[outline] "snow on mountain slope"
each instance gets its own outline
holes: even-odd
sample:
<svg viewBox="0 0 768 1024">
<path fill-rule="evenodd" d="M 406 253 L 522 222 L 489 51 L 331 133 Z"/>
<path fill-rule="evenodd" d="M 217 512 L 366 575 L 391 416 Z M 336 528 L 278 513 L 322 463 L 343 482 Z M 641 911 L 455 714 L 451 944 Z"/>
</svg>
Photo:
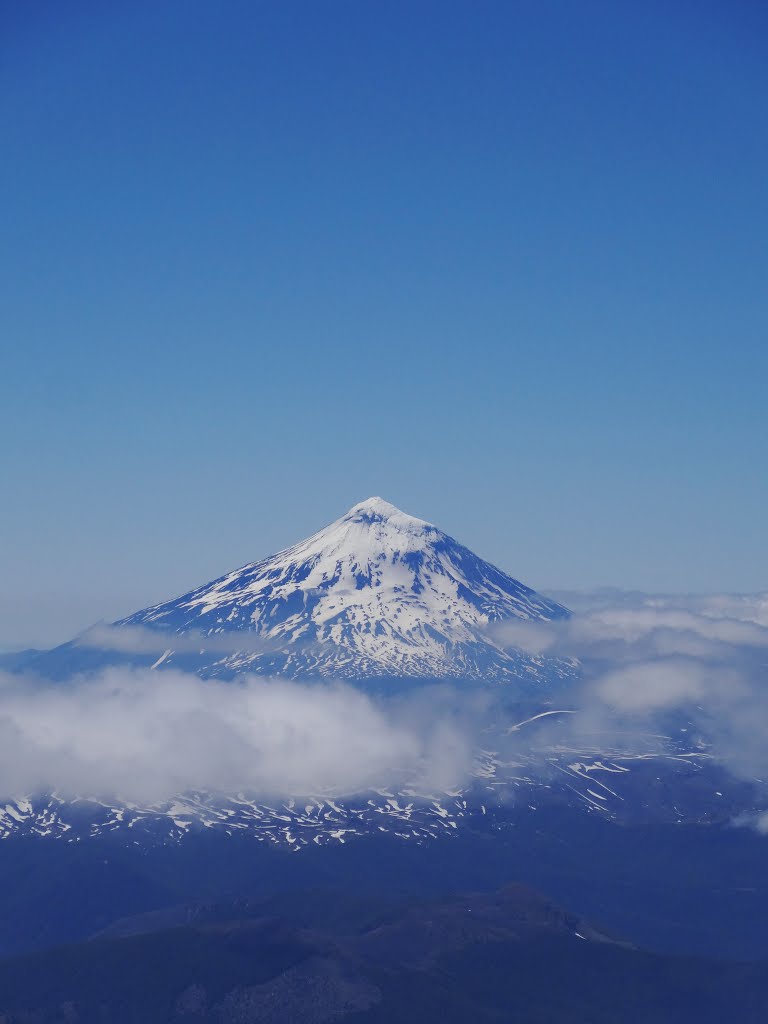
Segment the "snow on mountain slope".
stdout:
<svg viewBox="0 0 768 1024">
<path fill-rule="evenodd" d="M 487 821 L 482 828 L 501 828 L 492 822 L 544 808 L 566 806 L 625 824 L 668 823 L 722 823 L 754 816 L 764 804 L 764 787 L 753 787 L 730 777 L 707 753 L 683 746 L 663 757 L 643 749 L 641 738 L 633 753 L 586 745 L 578 749 L 566 744 L 519 753 L 510 761 L 508 754 L 486 749 L 476 751 L 472 775 L 460 789 L 428 793 L 409 783 L 395 790 L 378 789 L 347 796 L 326 793 L 270 799 L 249 793 L 184 792 L 171 799 L 147 804 L 85 795 L 75 800 L 51 793 L 0 800 L 0 840 L 23 836 L 78 842 L 109 834 L 131 846 L 143 846 L 179 841 L 201 830 L 246 835 L 256 840 L 297 850 L 307 847 L 347 842 L 355 838 L 386 835 L 419 843 L 458 834 L 465 826 Z"/>
<path fill-rule="evenodd" d="M 196 670 L 212 676 L 254 671 L 292 676 L 516 679 L 536 683 L 573 674 L 569 663 L 503 650 L 486 634 L 489 623 L 506 619 L 551 620 L 568 616 L 568 612 L 480 558 L 428 522 L 410 516 L 376 496 L 353 507 L 346 515 L 306 540 L 275 555 L 240 568 L 177 599 L 139 611 L 114 625 L 147 628 L 164 633 L 162 665 L 180 664 L 183 658 L 173 637 L 188 634 L 210 638 L 208 651 L 202 641 Z M 239 649 L 237 635 L 248 637 Z"/>
</svg>

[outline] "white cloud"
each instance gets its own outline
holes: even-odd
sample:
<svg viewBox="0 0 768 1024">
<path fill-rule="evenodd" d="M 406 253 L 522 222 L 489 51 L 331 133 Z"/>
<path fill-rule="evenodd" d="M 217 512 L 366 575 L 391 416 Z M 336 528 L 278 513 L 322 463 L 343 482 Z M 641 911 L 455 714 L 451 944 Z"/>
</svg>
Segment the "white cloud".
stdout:
<svg viewBox="0 0 768 1024">
<path fill-rule="evenodd" d="M 426 785 L 454 786 L 469 764 L 469 744 L 448 716 L 412 714 L 403 705 L 386 709 L 350 686 L 318 684 L 306 685 L 252 677 L 233 682 L 206 681 L 177 671 L 153 672 L 110 669 L 97 678 L 50 686 L 6 676 L 0 686 L 0 780 L 7 795 L 54 789 L 63 795 L 117 795 L 127 800 L 154 801 L 191 789 L 282 795 L 350 793 L 414 778 Z"/>
<path fill-rule="evenodd" d="M 474 737 L 502 711 L 486 689 L 428 687 L 397 700 L 377 701 L 350 685 L 314 683 L 306 685 L 249 676 L 232 682 L 206 681 L 173 669 L 158 671 L 111 668 L 94 678 L 53 685 L 11 676 L 0 677 L 0 788 L 10 795 L 53 788 L 65 795 L 103 793 L 144 802 L 161 800 L 188 789 L 247 791 L 267 796 L 342 794 L 397 785 L 414 778 L 427 790 L 451 788 L 468 777 Z M 616 743 L 649 737 L 662 748 L 671 722 L 694 727 L 687 735 L 705 736 L 715 757 L 735 774 L 745 779 L 768 778 L 768 601 L 764 595 L 681 596 L 613 594 L 612 604 L 605 594 L 582 600 L 583 611 L 567 621 L 550 623 L 511 622 L 493 626 L 496 641 L 540 654 L 579 659 L 583 679 L 558 693 L 558 702 L 579 711 L 564 722 L 543 720 L 542 729 L 569 729 L 574 742 L 584 741 L 590 731 Z M 136 653 L 156 653 L 165 641 L 145 630 L 100 630 L 83 640 Z M 196 636 L 174 641 L 196 651 L 203 640 Z M 504 703 L 513 695 L 502 687 L 493 693 Z M 527 742 L 517 731 L 507 739 L 513 745 Z M 221 650 L 229 650 L 231 638 L 221 638 Z"/>
<path fill-rule="evenodd" d="M 194 631 L 179 633 L 139 626 L 98 623 L 78 635 L 75 642 L 78 646 L 132 654 L 159 655 L 171 647 L 175 653 L 196 653 L 202 651 L 225 654 L 242 652 L 267 653 L 282 649 L 284 644 L 248 630 L 205 634 Z M 303 648 L 310 649 L 312 645 L 307 642 Z"/>
<path fill-rule="evenodd" d="M 643 729 L 661 734 L 678 728 L 705 738 L 714 757 L 735 774 L 750 781 L 768 778 L 768 595 L 649 595 L 601 590 L 597 595 L 570 596 L 570 604 L 581 609 L 571 620 L 551 623 L 505 623 L 494 628 L 498 642 L 533 652 L 578 659 L 583 677 L 572 699 L 580 713 L 571 719 L 571 730 L 583 736 L 590 729 L 626 736 Z"/>
<path fill-rule="evenodd" d="M 762 835 L 768 835 L 768 810 L 763 812 L 744 814 L 738 816 L 733 823 L 737 826 L 753 828 Z"/>
<path fill-rule="evenodd" d="M 664 659 L 653 663 L 637 663 L 602 674 L 595 681 L 592 692 L 610 707 L 627 712 L 643 712 L 677 706 L 701 699 L 705 691 L 705 675 L 700 666 L 690 660 L 676 659 Z"/>
</svg>

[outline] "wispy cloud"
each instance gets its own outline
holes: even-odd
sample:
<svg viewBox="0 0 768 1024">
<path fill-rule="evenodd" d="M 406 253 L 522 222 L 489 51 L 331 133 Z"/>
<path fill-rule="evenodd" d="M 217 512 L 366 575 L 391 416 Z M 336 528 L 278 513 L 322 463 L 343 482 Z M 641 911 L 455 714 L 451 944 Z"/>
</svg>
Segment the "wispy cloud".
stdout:
<svg viewBox="0 0 768 1024">
<path fill-rule="evenodd" d="M 80 634 L 74 642 L 79 646 L 130 654 L 159 655 L 170 649 L 178 653 L 197 653 L 202 651 L 224 654 L 245 652 L 252 653 L 268 653 L 284 648 L 286 641 L 272 640 L 249 630 L 205 634 L 194 631 L 179 633 L 139 626 L 125 625 L 118 626 L 99 623 Z M 307 640 L 302 649 L 308 649 L 312 646 Z"/>
<path fill-rule="evenodd" d="M 719 595 L 673 596 L 604 591 L 570 603 L 583 610 L 568 621 L 553 623 L 504 623 L 494 628 L 498 642 L 526 650 L 579 659 L 582 667 L 582 681 L 572 696 L 580 714 L 573 716 L 573 730 L 625 728 L 629 725 L 645 728 L 676 722 L 682 730 L 690 725 L 711 748 L 713 755 L 734 774 L 751 780 L 768 777 L 768 600 L 766 595 Z"/>
</svg>

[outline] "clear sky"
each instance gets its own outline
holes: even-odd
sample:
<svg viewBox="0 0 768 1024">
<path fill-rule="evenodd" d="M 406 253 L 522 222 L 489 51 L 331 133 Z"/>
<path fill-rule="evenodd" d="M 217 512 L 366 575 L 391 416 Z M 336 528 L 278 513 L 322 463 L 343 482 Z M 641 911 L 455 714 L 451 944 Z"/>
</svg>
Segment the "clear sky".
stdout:
<svg viewBox="0 0 768 1024">
<path fill-rule="evenodd" d="M 45 643 L 181 591 L 295 541 L 373 493 L 435 523 L 526 582 L 539 588 L 613 585 L 654 590 L 752 590 L 767 587 L 768 323 L 768 6 L 739 0 L 626 3 L 566 0 L 323 2 L 139 0 L 124 3 L 4 4 L 0 16 L 1 237 L 0 282 L 2 478 L 0 568 L 0 644 Z"/>
</svg>

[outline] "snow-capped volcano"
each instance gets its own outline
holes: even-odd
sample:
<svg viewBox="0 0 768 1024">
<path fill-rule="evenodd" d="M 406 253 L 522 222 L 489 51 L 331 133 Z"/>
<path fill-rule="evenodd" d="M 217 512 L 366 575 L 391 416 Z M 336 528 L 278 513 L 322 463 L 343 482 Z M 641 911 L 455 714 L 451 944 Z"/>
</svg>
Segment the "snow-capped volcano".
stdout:
<svg viewBox="0 0 768 1024">
<path fill-rule="evenodd" d="M 487 634 L 488 624 L 505 619 L 550 620 L 567 616 L 566 609 L 545 598 L 477 556 L 431 524 L 403 512 L 377 496 L 352 507 L 344 516 L 304 541 L 263 560 L 242 567 L 179 598 L 140 611 L 114 625 L 118 627 L 143 627 L 163 633 L 163 664 L 179 663 L 186 645 L 173 641 L 189 634 L 203 637 L 200 669 L 207 675 L 227 675 L 243 671 L 277 672 L 293 677 L 307 675 L 358 677 L 527 679 L 537 681 L 568 673 L 568 665 L 500 649 Z"/>
<path fill-rule="evenodd" d="M 249 564 L 174 600 L 153 606 L 36 658 L 31 667 L 40 674 L 63 678 L 125 662 L 161 670 L 173 666 L 208 677 L 230 678 L 246 672 L 300 679 L 342 678 L 361 683 L 413 680 L 480 680 L 507 683 L 460 782 L 445 793 L 423 769 L 425 756 L 401 765 L 397 773 L 351 793 L 318 784 L 318 791 L 252 792 L 238 785 L 235 792 L 189 788 L 156 803 L 99 794 L 100 779 L 73 801 L 67 793 L 9 794 L 0 809 L 0 836 L 51 836 L 73 841 L 113 833 L 131 844 L 175 841 L 202 828 L 241 834 L 295 849 L 385 833 L 418 843 L 454 833 L 465 823 L 493 816 L 500 794 L 506 807 L 578 806 L 616 820 L 726 820 L 762 807 L 750 787 L 728 781 L 687 725 L 661 749 L 657 735 L 572 734 L 566 724 L 575 713 L 566 691 L 545 684 L 576 677 L 575 664 L 503 648 L 494 639 L 493 623 L 511 619 L 543 621 L 563 618 L 570 613 L 477 556 L 433 525 L 406 514 L 379 498 L 370 498 L 306 540 L 271 557 Z"/>
</svg>

